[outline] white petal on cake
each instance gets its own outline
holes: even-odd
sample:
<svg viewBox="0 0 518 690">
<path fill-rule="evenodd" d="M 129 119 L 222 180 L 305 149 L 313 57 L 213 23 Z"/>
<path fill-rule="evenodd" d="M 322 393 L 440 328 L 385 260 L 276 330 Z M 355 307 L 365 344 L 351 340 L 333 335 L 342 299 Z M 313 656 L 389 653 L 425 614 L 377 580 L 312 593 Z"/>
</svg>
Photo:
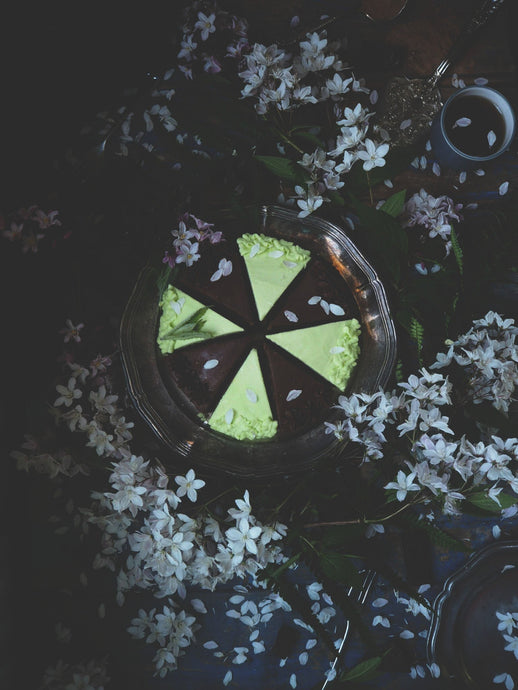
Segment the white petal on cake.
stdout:
<svg viewBox="0 0 518 690">
<path fill-rule="evenodd" d="M 238 239 L 240 252 L 244 259 L 247 269 L 259 317 L 262 320 L 297 275 L 308 263 L 310 256 L 310 252 L 290 242 L 256 234 L 246 234 Z"/>
<path fill-rule="evenodd" d="M 244 362 L 219 402 L 209 420 L 209 424 L 213 429 L 242 440 L 261 438 L 269 438 L 277 432 L 277 423 L 273 418 L 263 378 L 257 351 L 253 348 Z M 227 415 L 230 408 L 234 413 L 229 423 Z"/>
<path fill-rule="evenodd" d="M 267 336 L 272 341 L 302 361 L 308 366 L 342 390 L 344 390 L 356 362 L 359 352 L 359 337 L 360 327 L 357 319 L 353 319 L 322 324 Z"/>
</svg>

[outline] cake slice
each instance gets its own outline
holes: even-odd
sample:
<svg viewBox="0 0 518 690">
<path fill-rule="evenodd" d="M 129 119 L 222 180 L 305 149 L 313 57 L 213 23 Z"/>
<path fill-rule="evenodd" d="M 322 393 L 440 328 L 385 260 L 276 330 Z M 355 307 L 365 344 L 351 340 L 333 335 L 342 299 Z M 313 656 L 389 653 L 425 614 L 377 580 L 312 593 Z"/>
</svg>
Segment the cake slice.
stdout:
<svg viewBox="0 0 518 690">
<path fill-rule="evenodd" d="M 272 397 L 272 403 L 275 407 L 275 414 L 279 427 L 279 433 L 285 435 L 305 432 L 317 426 L 327 419 L 329 415 L 329 411 L 337 399 L 337 390 L 335 386 L 308 367 L 301 365 L 300 361 L 292 357 L 281 348 L 272 343 L 264 342 L 264 350 L 270 371 L 270 381 Z"/>
<path fill-rule="evenodd" d="M 240 327 L 179 289 L 169 285 L 164 292 L 160 304 L 162 310 L 159 325 L 157 341 L 162 354 L 170 354 L 176 349 L 203 340 L 231 333 L 242 331 Z"/>
<path fill-rule="evenodd" d="M 215 430 L 240 440 L 251 440 L 265 438 L 270 438 L 277 433 L 277 422 L 273 420 L 272 414 L 256 348 L 252 349 L 241 367 L 225 392 L 209 420 L 209 425 Z"/>
<path fill-rule="evenodd" d="M 174 280 L 174 284 L 181 289 L 185 289 L 194 297 L 207 304 L 214 305 L 221 314 L 241 325 L 254 324 L 257 320 L 255 304 L 245 266 L 235 241 L 223 241 L 218 244 L 205 248 L 200 252 L 201 256 L 195 265 L 185 270 L 179 270 Z"/>
<path fill-rule="evenodd" d="M 340 389 L 344 390 L 357 360 L 359 352 L 359 337 L 360 327 L 357 319 L 349 319 L 280 333 L 266 336 L 266 337 L 292 354 Z"/>
<path fill-rule="evenodd" d="M 306 268 L 288 288 L 268 315 L 267 332 L 272 333 L 347 319 L 358 318 L 359 311 L 348 285 L 339 272 L 330 268 L 328 263 L 317 257 L 313 257 Z"/>
<path fill-rule="evenodd" d="M 244 259 L 251 285 L 257 309 L 259 319 L 262 320 L 297 275 L 306 265 L 310 258 L 310 252 L 288 241 L 274 238 L 259 234 L 245 234 L 237 240 L 240 252 Z"/>
<path fill-rule="evenodd" d="M 207 340 L 178 349 L 163 358 L 162 366 L 166 374 L 164 381 L 173 383 L 172 394 L 177 395 L 178 390 L 185 398 L 187 405 L 193 405 L 196 409 L 196 413 L 207 415 L 216 407 L 230 380 L 234 377 L 250 350 L 250 340 L 244 333 L 240 333 Z"/>
</svg>

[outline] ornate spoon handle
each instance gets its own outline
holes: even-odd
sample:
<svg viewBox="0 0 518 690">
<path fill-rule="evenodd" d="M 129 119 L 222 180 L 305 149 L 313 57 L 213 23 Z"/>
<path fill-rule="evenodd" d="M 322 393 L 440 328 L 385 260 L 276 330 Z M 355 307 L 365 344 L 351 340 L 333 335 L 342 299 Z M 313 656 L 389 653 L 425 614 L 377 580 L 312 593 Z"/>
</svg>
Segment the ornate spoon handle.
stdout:
<svg viewBox="0 0 518 690">
<path fill-rule="evenodd" d="M 500 7 L 504 4 L 505 0 L 486 0 L 483 4 L 466 25 L 458 38 L 451 48 L 446 56 L 428 79 L 428 84 L 430 88 L 434 88 L 449 68 L 457 59 L 464 50 L 474 34 L 487 23 L 490 18 L 495 14 Z"/>
</svg>

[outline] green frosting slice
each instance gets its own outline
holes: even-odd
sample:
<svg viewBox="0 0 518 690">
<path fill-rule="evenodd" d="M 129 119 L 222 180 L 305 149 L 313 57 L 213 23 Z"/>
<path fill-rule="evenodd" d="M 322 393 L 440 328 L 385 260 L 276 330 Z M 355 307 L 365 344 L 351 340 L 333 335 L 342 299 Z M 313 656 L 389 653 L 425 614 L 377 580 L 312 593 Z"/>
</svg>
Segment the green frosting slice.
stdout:
<svg viewBox="0 0 518 690">
<path fill-rule="evenodd" d="M 274 238 L 259 234 L 245 234 L 237 240 L 240 252 L 244 259 L 246 265 L 260 321 L 262 320 L 295 277 L 306 265 L 310 258 L 310 252 L 288 241 Z"/>
<path fill-rule="evenodd" d="M 270 406 L 263 379 L 257 351 L 253 348 L 219 402 L 208 423 L 213 429 L 240 440 L 249 440 L 267 438 L 274 436 L 277 430 L 277 422 L 273 420 Z"/>
<path fill-rule="evenodd" d="M 171 354 L 174 350 L 196 342 L 235 332 L 242 331 L 240 327 L 177 288 L 169 285 L 165 291 L 160 302 L 161 312 L 157 342 L 162 354 Z"/>
<path fill-rule="evenodd" d="M 357 360 L 359 353 L 359 344 L 360 324 L 355 318 L 350 320 L 333 322 L 267 336 L 271 340 L 292 354 L 340 389 L 344 390 Z"/>
</svg>

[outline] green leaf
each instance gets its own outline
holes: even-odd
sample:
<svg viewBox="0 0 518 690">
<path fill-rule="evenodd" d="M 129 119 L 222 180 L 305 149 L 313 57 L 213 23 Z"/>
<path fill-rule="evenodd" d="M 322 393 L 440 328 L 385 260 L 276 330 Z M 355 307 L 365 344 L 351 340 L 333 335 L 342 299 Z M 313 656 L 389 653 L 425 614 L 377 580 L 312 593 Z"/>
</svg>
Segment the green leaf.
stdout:
<svg viewBox="0 0 518 690">
<path fill-rule="evenodd" d="M 324 145 L 320 138 L 313 133 L 299 130 L 294 132 L 293 136 L 304 140 L 319 148 L 323 148 Z"/>
<path fill-rule="evenodd" d="M 463 274 L 463 252 L 459 242 L 457 234 L 455 229 L 453 225 L 451 227 L 451 239 L 453 252 L 461 275 Z"/>
<path fill-rule="evenodd" d="M 397 192 L 388 198 L 383 204 L 380 208 L 380 210 L 395 218 L 400 215 L 403 209 L 405 201 L 406 194 L 406 190 L 402 190 Z"/>
<path fill-rule="evenodd" d="M 410 323 L 410 334 L 412 338 L 415 342 L 417 347 L 419 361 L 422 363 L 422 353 L 424 341 L 424 328 L 422 324 L 413 316 Z"/>
<path fill-rule="evenodd" d="M 300 184 L 306 182 L 307 176 L 302 168 L 288 158 L 273 156 L 255 156 L 256 160 L 260 161 L 268 170 L 281 179 L 290 182 Z"/>
<path fill-rule="evenodd" d="M 362 579 L 357 569 L 354 565 L 351 559 L 352 557 L 348 555 L 335 552 L 322 552 L 320 558 L 320 563 L 322 570 L 328 578 L 336 582 L 356 587 L 361 587 L 362 583 Z"/>
<path fill-rule="evenodd" d="M 349 192 L 350 201 L 359 219 L 364 232 L 368 250 L 370 251 L 375 261 L 380 267 L 395 283 L 399 283 L 402 267 L 406 266 L 408 250 L 408 238 L 398 221 L 390 215 L 364 203 Z"/>
<path fill-rule="evenodd" d="M 497 497 L 500 503 L 500 505 L 493 500 L 484 492 L 477 492 L 477 493 L 470 495 L 466 500 L 472 505 L 487 512 L 494 513 L 499 513 L 503 508 L 507 508 L 516 504 L 518 500 L 517 497 L 506 494 L 500 493 Z"/>
<path fill-rule="evenodd" d="M 421 530 L 427 534 L 432 542 L 437 545 L 446 550 L 453 551 L 458 551 L 464 553 L 470 553 L 472 550 L 470 546 L 464 542 L 460 541 L 443 530 L 435 524 L 428 521 L 425 518 L 419 519 L 417 515 L 407 512 L 398 516 L 397 520 L 404 525 L 410 525 L 416 529 Z"/>
<path fill-rule="evenodd" d="M 379 667 L 383 659 L 383 656 L 376 656 L 363 661 L 342 675 L 340 680 L 349 681 L 367 680 Z"/>
<path fill-rule="evenodd" d="M 165 340 L 171 339 L 176 340 L 201 339 L 211 337 L 214 335 L 209 331 L 204 331 L 203 327 L 205 324 L 203 317 L 209 307 L 205 306 L 199 309 L 186 319 L 175 326 L 160 339 Z"/>
<path fill-rule="evenodd" d="M 161 298 L 169 282 L 171 277 L 172 269 L 169 265 L 164 265 L 158 274 L 156 281 L 157 288 L 159 293 L 159 297 Z"/>
</svg>

